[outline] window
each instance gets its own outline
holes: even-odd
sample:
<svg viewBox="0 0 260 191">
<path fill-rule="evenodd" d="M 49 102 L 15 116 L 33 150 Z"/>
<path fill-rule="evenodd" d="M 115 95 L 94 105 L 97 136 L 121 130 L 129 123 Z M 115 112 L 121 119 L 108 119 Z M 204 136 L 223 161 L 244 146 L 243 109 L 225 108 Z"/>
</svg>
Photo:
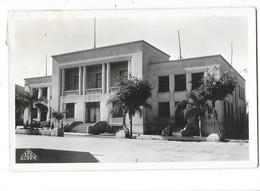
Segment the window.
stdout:
<svg viewBox="0 0 260 191">
<path fill-rule="evenodd" d="M 77 90 L 79 86 L 79 77 L 78 76 L 74 76 L 74 90 Z"/>
<path fill-rule="evenodd" d="M 196 89 L 202 84 L 202 80 L 204 76 L 204 75 L 203 71 L 202 73 L 193 73 L 192 76 L 192 90 Z"/>
<path fill-rule="evenodd" d="M 37 108 L 32 108 L 32 116 L 33 118 L 37 118 Z"/>
<path fill-rule="evenodd" d="M 186 91 L 186 75 L 184 74 L 180 75 L 175 75 L 175 91 Z"/>
<path fill-rule="evenodd" d="M 47 88 L 42 88 L 42 96 L 46 98 L 47 98 Z"/>
<path fill-rule="evenodd" d="M 96 73 L 96 88 L 102 88 L 102 73 Z"/>
<path fill-rule="evenodd" d="M 158 92 L 165 92 L 169 91 L 169 76 L 163 76 L 158 78 L 159 80 L 159 87 Z"/>
<path fill-rule="evenodd" d="M 120 73 L 120 80 L 126 81 L 128 78 L 128 71 L 126 70 L 121 70 Z"/>
<path fill-rule="evenodd" d="M 67 103 L 66 105 L 66 109 L 67 113 L 66 114 L 66 118 L 74 118 L 74 113 L 75 107 L 74 109 L 75 104 L 73 103 Z"/>
<path fill-rule="evenodd" d="M 68 68 L 70 69 L 65 69 L 65 91 L 76 90 L 78 90 L 79 82 L 79 69 L 77 68 Z"/>
<path fill-rule="evenodd" d="M 170 115 L 170 106 L 169 102 L 162 102 L 160 103 L 159 104 L 159 117 L 169 117 Z"/>
<path fill-rule="evenodd" d="M 227 102 L 228 110 L 228 118 L 230 118 L 230 104 L 231 103 Z"/>
<path fill-rule="evenodd" d="M 224 105 L 224 116 L 225 118 L 227 114 L 226 109 L 226 101 L 223 101 Z"/>
<path fill-rule="evenodd" d="M 175 111 L 177 108 L 178 103 L 179 105 L 179 101 L 176 101 L 175 104 Z"/>
</svg>

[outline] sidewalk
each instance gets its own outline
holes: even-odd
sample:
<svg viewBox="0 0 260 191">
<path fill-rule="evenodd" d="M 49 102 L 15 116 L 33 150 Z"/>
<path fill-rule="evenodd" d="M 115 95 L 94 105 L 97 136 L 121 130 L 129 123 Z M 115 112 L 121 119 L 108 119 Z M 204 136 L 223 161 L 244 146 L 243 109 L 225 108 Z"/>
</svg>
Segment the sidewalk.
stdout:
<svg viewBox="0 0 260 191">
<path fill-rule="evenodd" d="M 207 142 L 207 137 L 201 137 L 197 136 L 191 137 L 187 137 L 169 136 L 164 136 L 164 137 L 160 135 L 141 135 L 133 134 L 133 138 L 135 139 L 144 140 L 161 140 L 174 141 L 193 142 Z M 65 135 L 74 136 L 83 136 L 101 138 L 107 138 L 116 139 L 115 134 L 109 133 L 103 133 L 98 135 L 83 133 L 65 132 L 64 133 Z M 242 143 L 246 143 L 250 142 L 248 140 L 236 139 L 226 139 L 223 141 L 220 142 L 225 142 Z"/>
</svg>

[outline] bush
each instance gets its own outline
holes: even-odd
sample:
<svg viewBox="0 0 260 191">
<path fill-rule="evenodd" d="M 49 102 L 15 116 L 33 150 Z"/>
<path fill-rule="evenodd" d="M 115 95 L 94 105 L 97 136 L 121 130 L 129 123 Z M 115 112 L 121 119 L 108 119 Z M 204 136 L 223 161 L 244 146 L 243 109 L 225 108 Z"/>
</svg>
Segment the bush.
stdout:
<svg viewBox="0 0 260 191">
<path fill-rule="evenodd" d="M 44 121 L 40 123 L 40 126 L 41 128 L 46 127 L 50 127 L 51 124 L 50 121 Z"/>
<path fill-rule="evenodd" d="M 24 123 L 24 128 L 29 128 L 30 126 L 31 129 L 38 128 L 40 127 L 41 123 L 34 120 L 31 125 L 31 123 L 30 122 L 29 124 L 27 120 L 25 125 Z"/>
<path fill-rule="evenodd" d="M 24 125 L 23 120 L 24 119 L 16 119 L 15 124 L 16 122 L 16 126 L 23 126 Z"/>
</svg>

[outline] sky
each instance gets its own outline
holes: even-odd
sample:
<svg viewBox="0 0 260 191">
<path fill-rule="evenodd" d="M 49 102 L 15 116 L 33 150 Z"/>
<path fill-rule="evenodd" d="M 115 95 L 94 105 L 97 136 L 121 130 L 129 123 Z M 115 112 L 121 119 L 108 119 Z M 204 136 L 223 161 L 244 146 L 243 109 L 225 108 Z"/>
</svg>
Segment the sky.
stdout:
<svg viewBox="0 0 260 191">
<path fill-rule="evenodd" d="M 233 44 L 233 67 L 239 72 L 243 70 L 247 68 L 248 48 L 248 29 L 246 17 L 218 17 L 214 16 L 202 17 L 195 17 L 137 17 L 133 17 L 110 18 L 102 17 L 96 19 L 96 46 L 99 47 L 128 42 L 139 40 L 144 40 L 163 51 L 171 56 L 169 60 L 176 60 L 179 56 L 178 31 L 180 31 L 181 46 L 183 58 L 189 58 L 221 54 L 230 64 L 231 58 L 231 41 Z M 50 18 L 28 18 L 23 16 L 22 19 L 17 19 L 15 23 L 15 84 L 24 85 L 24 78 L 44 76 L 46 71 L 46 54 L 47 56 L 47 74 L 52 75 L 52 55 L 59 54 L 94 48 L 94 18 Z M 247 73 L 241 72 L 241 75 L 245 77 Z"/>
</svg>

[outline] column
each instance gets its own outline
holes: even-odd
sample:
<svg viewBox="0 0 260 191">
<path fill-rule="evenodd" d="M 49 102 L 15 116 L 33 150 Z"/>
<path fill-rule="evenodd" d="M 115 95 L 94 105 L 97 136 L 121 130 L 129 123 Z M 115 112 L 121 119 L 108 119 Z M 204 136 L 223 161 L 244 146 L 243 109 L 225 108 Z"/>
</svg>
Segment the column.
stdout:
<svg viewBox="0 0 260 191">
<path fill-rule="evenodd" d="M 79 85 L 78 89 L 79 91 L 79 95 L 83 94 L 82 93 L 82 67 L 79 67 Z"/>
<path fill-rule="evenodd" d="M 64 96 L 65 86 L 65 69 L 62 69 L 61 72 L 62 72 L 61 75 L 61 96 Z"/>
<path fill-rule="evenodd" d="M 105 76 L 105 63 L 103 63 L 102 66 L 102 93 L 105 93 L 106 88 L 105 85 L 106 87 L 105 81 L 106 83 Z"/>
<path fill-rule="evenodd" d="M 40 121 L 41 119 L 41 111 L 38 107 L 37 109 L 37 121 Z M 42 88 L 39 88 L 38 91 L 38 99 L 42 97 Z"/>
<path fill-rule="evenodd" d="M 38 91 L 38 100 L 41 96 L 42 98 L 42 92 L 43 94 L 42 89 L 43 88 L 39 88 Z"/>
<path fill-rule="evenodd" d="M 83 68 L 83 92 L 82 90 L 83 94 L 84 95 L 85 95 L 86 89 L 86 79 L 87 69 L 85 65 Z"/>
<path fill-rule="evenodd" d="M 107 63 L 107 93 L 109 93 L 110 85 L 110 63 Z"/>
<path fill-rule="evenodd" d="M 46 121 L 49 121 L 50 119 L 50 111 L 51 113 L 50 108 L 50 101 L 51 87 L 47 87 L 47 104 L 48 110 L 46 118 Z"/>
<path fill-rule="evenodd" d="M 129 80 L 132 74 L 131 67 L 131 60 L 128 60 L 128 78 Z"/>
<path fill-rule="evenodd" d="M 192 85 L 191 73 L 187 73 L 186 76 L 186 89 L 189 93 L 190 89 L 191 91 Z"/>
</svg>

